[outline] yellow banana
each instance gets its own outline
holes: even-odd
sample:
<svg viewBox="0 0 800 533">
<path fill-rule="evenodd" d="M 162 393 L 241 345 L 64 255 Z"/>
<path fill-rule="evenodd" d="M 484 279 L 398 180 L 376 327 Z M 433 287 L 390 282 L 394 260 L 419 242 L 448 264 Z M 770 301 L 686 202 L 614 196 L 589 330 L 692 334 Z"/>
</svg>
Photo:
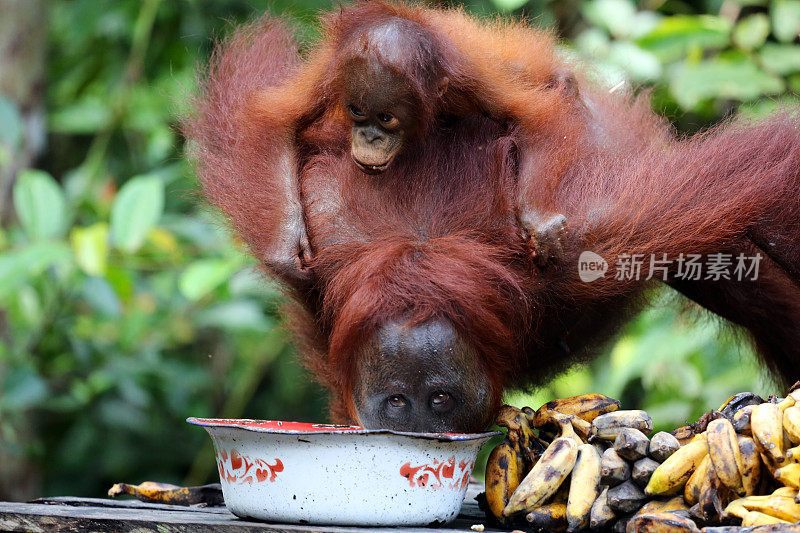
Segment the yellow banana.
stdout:
<svg viewBox="0 0 800 533">
<path fill-rule="evenodd" d="M 740 505 L 749 511 L 757 511 L 786 521 L 793 522 L 800 520 L 800 504 L 795 503 L 794 498 L 770 495 L 765 496 L 750 496 L 739 500 Z"/>
<path fill-rule="evenodd" d="M 707 454 L 701 461 L 696 469 L 689 478 L 685 486 L 684 493 L 684 499 L 689 505 L 693 505 L 697 504 L 703 491 L 708 484 L 713 472 L 713 465 L 709 456 Z"/>
<path fill-rule="evenodd" d="M 780 462 L 784 460 L 783 447 L 783 412 L 776 404 L 768 403 L 763 403 L 754 407 L 751 416 L 751 429 L 753 436 L 761 451 L 772 458 L 776 462 Z"/>
<path fill-rule="evenodd" d="M 568 415 L 574 415 L 588 422 L 592 422 L 597 416 L 615 411 L 619 409 L 620 405 L 619 401 L 597 393 L 591 393 L 582 395 L 559 399 L 548 402 L 540 407 L 533 415 L 532 420 L 534 427 L 540 427 L 547 423 L 550 413 L 557 412 Z"/>
<path fill-rule="evenodd" d="M 549 503 L 534 509 L 526 515 L 526 519 L 533 527 L 548 531 L 560 532 L 567 530 L 567 525 L 566 510 L 567 506 L 563 503 Z"/>
<path fill-rule="evenodd" d="M 517 488 L 524 476 L 524 469 L 520 462 L 516 451 L 511 443 L 506 439 L 492 450 L 488 459 L 485 474 L 485 488 L 487 504 L 491 512 L 498 520 L 503 521 L 502 512 L 514 492 Z"/>
<path fill-rule="evenodd" d="M 699 533 L 699 529 L 696 525 L 690 518 L 682 516 L 669 512 L 635 515 L 627 524 L 626 529 L 627 533 Z"/>
<path fill-rule="evenodd" d="M 746 527 L 777 524 L 790 524 L 790 522 L 776 518 L 766 514 L 755 511 L 748 511 L 742 519 L 742 526 Z"/>
<path fill-rule="evenodd" d="M 772 496 L 784 497 L 795 498 L 798 493 L 798 489 L 791 487 L 781 487 L 772 492 Z"/>
<path fill-rule="evenodd" d="M 785 486 L 789 486 L 797 489 L 800 485 L 800 463 L 790 463 L 774 471 L 774 478 Z"/>
<path fill-rule="evenodd" d="M 520 429 L 517 417 L 522 411 L 516 407 L 508 405 L 502 405 L 499 410 L 495 418 L 495 423 L 500 426 L 505 427 L 510 430 L 517 431 Z"/>
<path fill-rule="evenodd" d="M 738 434 L 751 435 L 751 417 L 755 405 L 749 405 L 740 409 L 733 415 L 732 422 L 735 430 Z"/>
<path fill-rule="evenodd" d="M 647 514 L 654 514 L 671 511 L 680 510 L 689 510 L 683 496 L 678 495 L 670 498 L 653 499 L 645 504 L 640 510 L 635 513 L 636 515 Z"/>
<path fill-rule="evenodd" d="M 707 427 L 706 434 L 708 445 L 708 453 L 717 476 L 722 483 L 732 491 L 740 496 L 745 496 L 741 473 L 743 469 L 741 455 L 735 431 L 730 421 L 724 418 L 720 418 L 710 422 Z"/>
<path fill-rule="evenodd" d="M 761 458 L 757 448 L 756 444 L 752 438 L 741 435 L 737 437 L 737 441 L 740 452 L 741 464 L 741 468 L 740 472 L 745 495 L 750 496 L 756 494 L 761 478 Z"/>
<path fill-rule="evenodd" d="M 726 507 L 724 511 L 728 517 L 733 516 L 743 519 L 749 511 L 742 505 L 742 498 L 735 500 L 731 501 Z"/>
<path fill-rule="evenodd" d="M 570 420 L 574 430 L 578 435 L 584 442 L 588 441 L 591 431 L 591 423 L 577 416 L 572 416 L 571 420 Z"/>
<path fill-rule="evenodd" d="M 509 517 L 524 512 L 528 512 L 540 506 L 554 494 L 567 476 L 571 473 L 576 460 L 578 447 L 573 439 L 560 437 L 554 440 L 548 447 L 531 470 L 525 477 L 510 498 L 508 503 L 503 511 L 503 516 Z"/>
<path fill-rule="evenodd" d="M 651 418 L 645 411 L 637 410 L 625 410 L 608 413 L 598 416 L 592 422 L 592 437 L 607 440 L 615 440 L 617 436 L 622 428 L 632 428 L 637 429 L 646 435 L 649 435 L 653 428 L 653 424 Z"/>
<path fill-rule="evenodd" d="M 783 411 L 795 405 L 796 403 L 795 399 L 791 396 L 787 396 L 787 397 L 783 399 L 777 404 L 779 408 Z"/>
<path fill-rule="evenodd" d="M 573 532 L 586 528 L 589 524 L 591 508 L 600 493 L 601 458 L 594 446 L 590 444 L 583 444 L 578 447 L 578 453 L 575 465 L 572 471 L 566 511 L 568 526 L 568 531 Z"/>
<path fill-rule="evenodd" d="M 674 494 L 682 490 L 691 475 L 708 453 L 708 446 L 704 434 L 700 434 L 690 442 L 679 449 L 655 470 L 645 490 L 646 494 L 651 496 L 668 495 Z"/>
<path fill-rule="evenodd" d="M 566 415 L 562 413 L 551 413 L 549 416 L 549 422 L 558 425 L 560 429 L 559 437 L 572 439 L 576 443 L 577 447 L 587 442 L 577 434 L 571 420 L 577 418 L 573 415 Z"/>
<path fill-rule="evenodd" d="M 794 447 L 790 448 L 785 452 L 786 458 L 795 461 L 800 460 L 800 446 L 796 446 Z"/>
<path fill-rule="evenodd" d="M 788 408 L 783 412 L 783 426 L 790 439 L 791 443 L 795 445 L 800 444 L 800 406 L 796 405 Z"/>
</svg>

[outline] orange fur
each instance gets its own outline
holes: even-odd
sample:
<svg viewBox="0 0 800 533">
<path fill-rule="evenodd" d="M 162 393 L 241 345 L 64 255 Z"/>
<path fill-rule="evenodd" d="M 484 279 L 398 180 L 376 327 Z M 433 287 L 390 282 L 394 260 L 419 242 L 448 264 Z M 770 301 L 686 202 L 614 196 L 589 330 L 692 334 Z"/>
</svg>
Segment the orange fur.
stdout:
<svg viewBox="0 0 800 533">
<path fill-rule="evenodd" d="M 618 253 L 667 254 L 754 250 L 747 233 L 766 224 L 782 233 L 791 251 L 798 252 L 800 136 L 796 114 L 777 115 L 760 123 L 730 123 L 690 139 L 677 139 L 666 122 L 652 114 L 646 99 L 608 93 L 581 80 L 578 99 L 552 87 L 552 78 L 568 65 L 555 54 L 552 34 L 502 20 L 479 22 L 461 11 L 365 1 L 324 16 L 321 41 L 301 59 L 287 25 L 268 17 L 239 30 L 216 52 L 185 132 L 192 142 L 203 192 L 224 211 L 256 257 L 265 258 L 282 240 L 290 206 L 301 205 L 314 256 L 310 283 L 290 283 L 291 323 L 313 374 L 332 389 L 332 410 L 337 421 L 352 419 L 351 387 L 356 349 L 382 322 L 404 315 L 414 323 L 444 316 L 482 354 L 478 364 L 491 379 L 496 405 L 504 388 L 532 383 L 586 356 L 638 303 L 647 283 L 606 278 L 589 284 L 578 281 L 575 266 L 579 252 L 589 248 L 613 263 Z M 401 17 L 418 23 L 437 38 L 442 69 L 450 87 L 440 101 L 433 95 L 421 103 L 420 114 L 428 120 L 426 135 L 407 158 L 374 180 L 360 173 L 350 161 L 348 127 L 340 108 L 337 66 L 361 31 L 389 17 Z M 684 293 L 751 330 L 768 362 L 787 379 L 795 379 L 800 328 L 749 319 L 748 302 L 758 298 L 761 317 L 772 301 L 785 321 L 800 324 L 800 310 L 777 292 L 799 289 L 774 263 L 768 263 L 765 278 L 755 283 L 680 286 Z M 517 219 L 520 204 L 566 215 L 570 225 L 566 264 L 541 271 L 534 266 Z M 290 172 L 286 170 L 286 156 L 294 161 Z M 723 310 L 728 299 L 737 307 Z"/>
</svg>

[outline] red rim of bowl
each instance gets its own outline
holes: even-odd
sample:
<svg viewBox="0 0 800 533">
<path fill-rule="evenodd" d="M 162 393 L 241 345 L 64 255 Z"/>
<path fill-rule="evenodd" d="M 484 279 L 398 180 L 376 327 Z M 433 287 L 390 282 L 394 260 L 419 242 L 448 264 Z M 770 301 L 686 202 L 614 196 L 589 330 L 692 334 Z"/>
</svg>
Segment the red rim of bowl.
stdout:
<svg viewBox="0 0 800 533">
<path fill-rule="evenodd" d="M 353 434 L 357 435 L 370 434 L 390 434 L 430 439 L 454 441 L 463 441 L 490 438 L 503 433 L 499 431 L 494 431 L 464 434 L 460 433 L 427 433 L 407 432 L 384 429 L 366 429 L 360 426 L 346 426 L 330 424 L 264 420 L 203 418 L 190 417 L 185 420 L 191 424 L 204 427 L 236 428 L 254 432 L 296 435 L 323 434 Z"/>
</svg>

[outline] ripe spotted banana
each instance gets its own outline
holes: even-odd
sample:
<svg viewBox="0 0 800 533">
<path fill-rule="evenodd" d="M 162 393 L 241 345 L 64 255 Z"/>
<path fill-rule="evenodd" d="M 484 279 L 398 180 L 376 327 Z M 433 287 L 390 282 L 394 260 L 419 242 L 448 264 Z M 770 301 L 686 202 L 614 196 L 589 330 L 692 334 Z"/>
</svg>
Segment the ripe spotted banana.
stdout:
<svg viewBox="0 0 800 533">
<path fill-rule="evenodd" d="M 592 506 L 590 516 L 590 528 L 594 530 L 601 529 L 607 526 L 616 517 L 614 512 L 608 504 L 608 494 L 609 488 L 605 487 Z"/>
<path fill-rule="evenodd" d="M 745 515 L 742 518 L 742 526 L 747 527 L 767 525 L 778 524 L 790 524 L 790 522 L 762 513 L 755 511 L 747 511 Z"/>
<path fill-rule="evenodd" d="M 573 469 L 577 456 L 577 445 L 573 439 L 560 437 L 554 440 L 548 447 L 531 470 L 525 477 L 510 498 L 508 503 L 503 511 L 503 516 L 508 517 L 524 512 L 528 512 L 540 506 L 550 498 L 556 491 Z"/>
<path fill-rule="evenodd" d="M 745 496 L 741 472 L 743 468 L 741 455 L 736 434 L 730 421 L 724 418 L 720 418 L 712 421 L 708 424 L 706 434 L 708 445 L 708 454 L 717 476 L 722 483 L 737 495 Z"/>
<path fill-rule="evenodd" d="M 648 436 L 654 427 L 651 419 L 647 412 L 639 410 L 622 410 L 600 415 L 592 421 L 592 437 L 607 440 L 615 440 L 622 428 L 633 428 L 637 429 Z"/>
<path fill-rule="evenodd" d="M 795 502 L 793 497 L 787 497 L 770 495 L 764 496 L 752 496 L 739 499 L 738 503 L 747 510 L 760 512 L 786 521 L 793 522 L 800 520 L 800 505 Z"/>
<path fill-rule="evenodd" d="M 566 530 L 567 523 L 566 512 L 566 504 L 562 503 L 551 503 L 543 505 L 533 510 L 526 515 L 526 519 L 534 528 L 549 531 L 562 531 Z"/>
<path fill-rule="evenodd" d="M 800 463 L 790 463 L 774 471 L 774 478 L 785 486 L 796 488 L 800 487 Z"/>
<path fill-rule="evenodd" d="M 674 494 L 682 490 L 691 475 L 708 453 L 708 447 L 705 436 L 701 434 L 678 450 L 655 470 L 645 490 L 646 494 L 651 496 L 668 495 Z"/>
<path fill-rule="evenodd" d="M 770 457 L 774 462 L 779 463 L 784 460 L 783 447 L 783 412 L 776 404 L 768 403 L 763 403 L 756 406 L 753 410 L 751 416 L 751 432 L 761 451 Z"/>
<path fill-rule="evenodd" d="M 750 496 L 756 494 L 761 480 L 761 472 L 762 462 L 755 441 L 750 437 L 739 435 L 737 441 L 740 452 L 741 462 L 741 468 L 740 472 L 745 495 Z"/>
<path fill-rule="evenodd" d="M 638 511 L 634 515 L 649 514 L 654 514 L 671 511 L 682 510 L 688 510 L 688 507 L 682 495 L 678 495 L 670 498 L 655 499 L 648 502 Z"/>
<path fill-rule="evenodd" d="M 548 402 L 540 407 L 533 415 L 532 420 L 534 427 L 540 427 L 547 423 L 550 413 L 556 412 L 568 415 L 574 415 L 588 422 L 592 422 L 597 416 L 615 411 L 619 409 L 620 405 L 619 401 L 601 394 L 594 393 L 559 399 Z"/>
<path fill-rule="evenodd" d="M 638 515 L 632 518 L 628 523 L 625 530 L 630 533 L 699 533 L 700 531 L 696 525 L 690 518 L 669 512 L 662 512 L 660 513 L 651 513 Z"/>
<path fill-rule="evenodd" d="M 589 444 L 583 444 L 578 447 L 577 458 L 572 472 L 569 493 L 566 510 L 568 525 L 568 531 L 573 532 L 586 528 L 589 524 L 591 508 L 600 493 L 601 457 L 593 445 Z"/>
<path fill-rule="evenodd" d="M 694 505 L 698 503 L 703 492 L 708 485 L 710 480 L 713 475 L 713 465 L 709 456 L 707 454 L 701 461 L 696 469 L 689 478 L 685 486 L 684 493 L 684 499 L 690 505 Z"/>
<path fill-rule="evenodd" d="M 487 463 L 485 475 L 485 488 L 487 504 L 491 512 L 498 520 L 503 521 L 502 513 L 510 498 L 524 477 L 525 473 L 519 457 L 513 445 L 507 439 L 492 450 Z"/>
<path fill-rule="evenodd" d="M 786 409 L 783 413 L 783 426 L 791 441 L 795 445 L 800 444 L 800 406 L 794 405 Z"/>
</svg>

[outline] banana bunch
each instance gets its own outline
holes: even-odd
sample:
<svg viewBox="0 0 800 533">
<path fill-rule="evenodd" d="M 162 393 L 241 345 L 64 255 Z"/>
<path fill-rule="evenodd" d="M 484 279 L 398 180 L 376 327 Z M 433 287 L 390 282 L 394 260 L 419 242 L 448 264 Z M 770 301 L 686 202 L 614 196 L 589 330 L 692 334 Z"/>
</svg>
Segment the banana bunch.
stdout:
<svg viewBox="0 0 800 533">
<path fill-rule="evenodd" d="M 659 432 L 649 438 L 654 423 L 645 411 L 621 410 L 619 402 L 600 394 L 589 394 L 551 401 L 537 409 L 503 406 L 496 422 L 508 430 L 505 440 L 491 452 L 486 471 L 486 500 L 488 511 L 502 526 L 520 528 L 521 524 L 535 530 L 576 532 L 590 529 L 633 533 L 683 531 L 713 533 L 787 531 L 800 531 L 800 383 L 784 398 L 772 397 L 767 401 L 752 393 L 737 394 L 690 426 L 681 427 L 671 433 Z"/>
</svg>

